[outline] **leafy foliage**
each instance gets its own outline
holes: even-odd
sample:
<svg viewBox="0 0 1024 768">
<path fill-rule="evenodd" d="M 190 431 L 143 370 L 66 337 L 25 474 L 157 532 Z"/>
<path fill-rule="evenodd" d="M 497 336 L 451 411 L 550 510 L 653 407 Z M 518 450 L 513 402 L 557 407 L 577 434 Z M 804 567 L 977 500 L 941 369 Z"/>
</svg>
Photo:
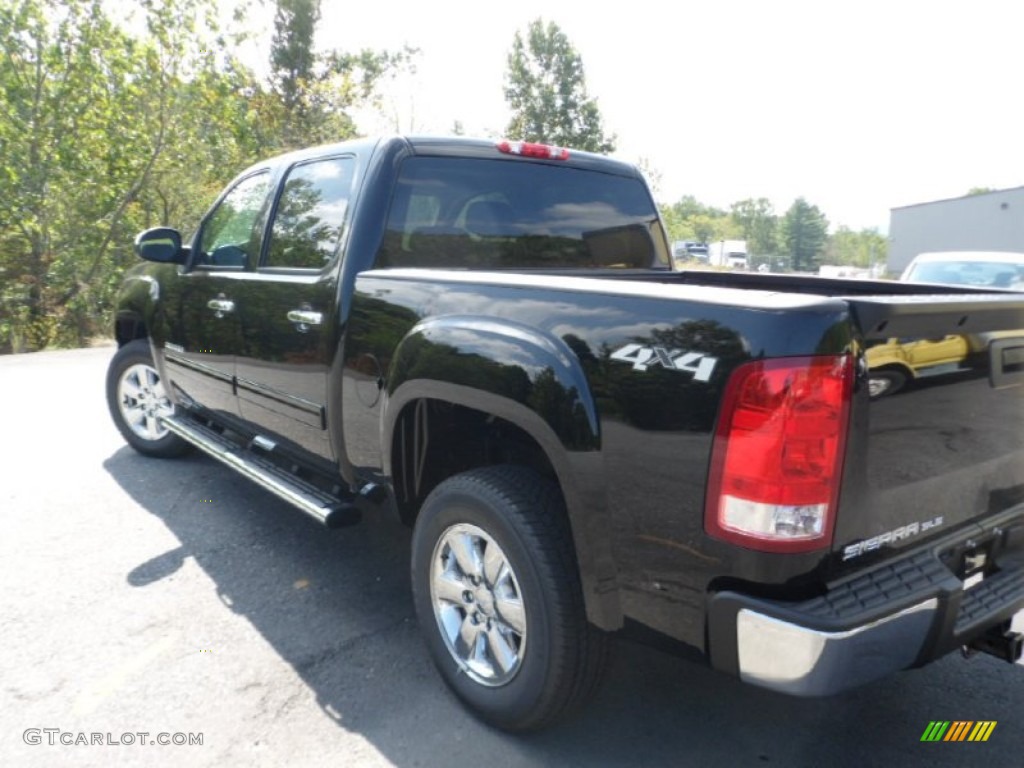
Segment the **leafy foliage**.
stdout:
<svg viewBox="0 0 1024 768">
<path fill-rule="evenodd" d="M 741 239 L 746 240 L 752 268 L 768 263 L 774 270 L 788 268 L 799 271 L 814 271 L 822 261 L 834 265 L 867 268 L 886 261 L 887 239 L 872 228 L 856 232 L 841 226 L 829 236 L 827 219 L 818 209 L 801 198 L 795 201 L 784 217 L 777 216 L 770 201 L 765 198 L 751 198 L 732 203 L 729 212 L 702 203 L 692 196 L 685 196 L 675 203 L 658 205 L 671 241 L 713 242 L 718 240 Z"/>
<path fill-rule="evenodd" d="M 561 29 L 555 23 L 536 19 L 529 24 L 525 37 L 517 31 L 509 57 L 504 92 L 513 115 L 506 132 L 511 137 L 602 153 L 612 152 L 615 148 L 615 136 L 605 136 L 597 102 L 587 94 L 582 58 Z"/>
<path fill-rule="evenodd" d="M 887 255 L 887 239 L 873 229 L 865 229 L 857 232 L 841 225 L 830 237 L 825 253 L 826 260 L 831 264 L 868 268 L 880 263 L 885 263 Z"/>
<path fill-rule="evenodd" d="M 117 245 L 125 239 L 132 210 L 170 140 L 168 107 L 174 91 L 166 88 L 184 62 L 168 48 L 173 42 L 168 36 L 149 36 L 144 43 L 130 38 L 107 17 L 99 0 L 40 0 L 7 7 L 0 14 L 0 45 L 7 53 L 0 64 L 0 98 L 5 116 L 0 128 L 3 139 L 3 181 L 0 190 L 0 238 L 4 244 L 0 258 L 3 280 L 3 308 L 0 312 L 0 331 L 10 347 L 40 348 L 86 328 L 106 285 L 103 266 L 119 260 Z M 149 4 L 156 13 L 166 10 L 166 4 Z"/>
<path fill-rule="evenodd" d="M 344 138 L 355 132 L 347 111 L 372 97 L 377 82 L 411 57 L 412 51 L 313 54 L 309 47 L 316 16 L 307 15 L 310 34 L 276 55 L 273 80 L 267 84 L 229 55 L 244 32 L 228 36 L 220 31 L 215 0 L 139 0 L 135 11 L 145 32 L 132 33 L 111 14 L 113 6 L 100 0 L 0 0 L 0 353 L 40 349 L 50 345 L 80 345 L 98 333 L 108 332 L 113 304 L 123 271 L 136 261 L 129 244 L 135 231 L 167 223 L 188 231 L 229 177 L 259 158 L 281 148 Z M 316 7 L 317 3 L 280 0 L 284 5 Z"/>
<path fill-rule="evenodd" d="M 271 80 L 276 91 L 281 97 L 285 109 L 291 111 L 301 108 L 303 92 L 313 77 L 317 57 L 313 49 L 315 28 L 320 18 L 320 0 L 278 0 L 276 10 L 270 59 L 272 70 Z"/>
<path fill-rule="evenodd" d="M 354 53 L 333 50 L 318 52 L 314 50 L 315 29 L 320 17 L 320 0 L 277 0 L 271 53 L 271 92 L 262 99 L 264 119 L 274 126 L 274 139 L 268 148 L 279 150 L 343 140 L 356 135 L 356 126 L 350 115 L 352 108 L 372 98 L 378 82 L 388 74 L 403 68 L 410 68 L 418 50 L 407 47 L 398 52 L 364 50 Z"/>
<path fill-rule="evenodd" d="M 747 243 L 748 250 L 751 254 L 768 255 L 776 253 L 778 241 L 778 220 L 770 201 L 765 198 L 741 200 L 731 205 L 731 217 L 741 229 L 743 238 Z"/>
<path fill-rule="evenodd" d="M 670 240 L 683 240 L 701 242 L 710 242 L 716 240 L 735 239 L 741 236 L 742 230 L 736 221 L 724 210 L 702 204 L 694 196 L 684 196 L 676 204 L 659 206 Z"/>
</svg>

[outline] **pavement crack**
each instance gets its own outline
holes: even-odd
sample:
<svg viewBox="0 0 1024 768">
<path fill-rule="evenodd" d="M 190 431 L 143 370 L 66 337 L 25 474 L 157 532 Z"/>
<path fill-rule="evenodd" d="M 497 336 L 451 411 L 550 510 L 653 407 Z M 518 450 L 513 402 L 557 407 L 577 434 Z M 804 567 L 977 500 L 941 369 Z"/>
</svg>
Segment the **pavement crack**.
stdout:
<svg viewBox="0 0 1024 768">
<path fill-rule="evenodd" d="M 412 614 L 406 614 L 389 623 L 382 626 L 347 639 L 342 642 L 297 660 L 293 665 L 301 675 L 311 671 L 325 662 L 330 661 L 367 639 L 382 636 L 400 628 L 413 618 Z"/>
</svg>

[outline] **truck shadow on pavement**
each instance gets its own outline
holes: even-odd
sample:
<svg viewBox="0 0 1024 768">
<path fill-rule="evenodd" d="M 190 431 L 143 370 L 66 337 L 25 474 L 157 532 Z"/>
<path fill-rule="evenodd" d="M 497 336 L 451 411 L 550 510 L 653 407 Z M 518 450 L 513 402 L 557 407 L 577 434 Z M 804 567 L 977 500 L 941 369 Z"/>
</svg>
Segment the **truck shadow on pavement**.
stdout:
<svg viewBox="0 0 1024 768">
<path fill-rule="evenodd" d="M 191 557 L 214 582 L 225 608 L 245 618 L 314 692 L 323 713 L 347 730 L 361 734 L 388 760 L 400 767 L 471 764 L 560 766 L 564 765 L 705 766 L 765 765 L 812 766 L 1016 764 L 1024 747 L 1022 670 L 983 656 L 967 662 L 953 656 L 920 671 L 907 672 L 829 700 L 795 699 L 760 690 L 653 649 L 617 638 L 605 685 L 590 706 L 570 721 L 540 734 L 509 736 L 477 722 L 447 691 L 419 639 L 408 582 L 410 532 L 384 514 L 367 514 L 359 526 L 331 532 L 211 459 L 193 455 L 177 461 L 148 460 L 123 447 L 104 462 L 104 469 L 144 510 L 161 519 L 181 545 L 138 565 L 125 575 L 128 584 L 141 590 L 173 574 Z M 920 737 L 930 720 L 995 720 L 999 723 L 988 744 L 921 744 Z"/>
</svg>

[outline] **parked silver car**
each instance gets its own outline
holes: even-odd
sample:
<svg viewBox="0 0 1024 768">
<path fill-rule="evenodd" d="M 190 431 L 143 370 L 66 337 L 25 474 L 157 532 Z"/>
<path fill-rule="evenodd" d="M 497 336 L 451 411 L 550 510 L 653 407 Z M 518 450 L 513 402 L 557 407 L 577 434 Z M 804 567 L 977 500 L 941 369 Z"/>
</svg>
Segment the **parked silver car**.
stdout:
<svg viewBox="0 0 1024 768">
<path fill-rule="evenodd" d="M 923 253 L 915 257 L 902 274 L 900 280 L 906 282 L 919 282 L 1004 288 L 1024 291 L 1024 253 L 969 251 Z"/>
</svg>

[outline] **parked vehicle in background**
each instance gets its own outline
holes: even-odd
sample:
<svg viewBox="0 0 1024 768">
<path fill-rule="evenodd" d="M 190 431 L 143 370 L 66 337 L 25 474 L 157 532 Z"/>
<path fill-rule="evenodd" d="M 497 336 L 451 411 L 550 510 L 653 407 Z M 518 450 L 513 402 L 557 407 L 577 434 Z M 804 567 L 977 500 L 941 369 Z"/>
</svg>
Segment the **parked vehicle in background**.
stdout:
<svg viewBox="0 0 1024 768">
<path fill-rule="evenodd" d="M 699 261 L 707 262 L 709 257 L 709 249 L 707 243 L 695 242 L 687 242 L 685 246 L 687 255 L 692 258 Z"/>
<path fill-rule="evenodd" d="M 908 282 L 1004 288 L 1014 290 L 1024 290 L 1024 253 L 1004 252 L 961 251 L 923 253 L 914 258 L 901 275 L 900 281 Z"/>
<path fill-rule="evenodd" d="M 708 248 L 707 244 L 693 241 L 674 241 L 672 247 L 673 259 L 678 266 L 682 266 L 687 262 L 698 262 L 707 263 L 708 259 Z"/>
<path fill-rule="evenodd" d="M 943 338 L 932 340 L 925 339 L 901 340 L 896 337 L 867 348 L 866 357 L 870 372 L 869 387 L 872 398 L 898 392 L 910 381 L 925 376 L 956 372 L 967 358 L 972 348 L 971 339 L 964 335 L 948 335 Z"/>
<path fill-rule="evenodd" d="M 873 397 L 896 393 L 909 382 L 919 378 L 954 373 L 970 366 L 971 359 L 984 357 L 991 343 L 1001 338 L 1024 335 L 1024 330 L 973 335 L 948 335 L 943 338 L 907 340 L 892 338 L 867 350 L 866 357 L 870 370 L 870 390 Z M 899 280 L 907 282 L 1024 290 L 1024 254 L 1009 252 L 936 252 L 919 254 L 904 271 Z"/>
<path fill-rule="evenodd" d="M 737 269 L 746 269 L 748 264 L 748 256 L 746 240 L 722 240 L 709 244 L 708 251 L 709 263 L 714 266 L 730 267 Z"/>
</svg>

